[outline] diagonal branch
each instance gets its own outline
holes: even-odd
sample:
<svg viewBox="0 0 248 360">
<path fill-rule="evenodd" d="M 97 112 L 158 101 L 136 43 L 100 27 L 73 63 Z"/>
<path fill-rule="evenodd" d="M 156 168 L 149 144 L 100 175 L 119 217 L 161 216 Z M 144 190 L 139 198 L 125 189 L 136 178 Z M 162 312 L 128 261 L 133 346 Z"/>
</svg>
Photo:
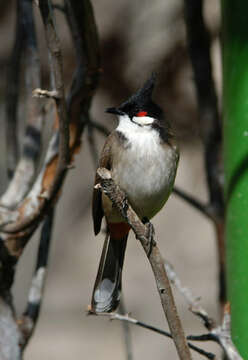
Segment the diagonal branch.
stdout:
<svg viewBox="0 0 248 360">
<path fill-rule="evenodd" d="M 179 187 L 174 187 L 173 189 L 173 193 L 185 201 L 193 207 L 199 211 L 205 216 L 211 220 L 215 222 L 216 220 L 215 215 L 210 206 L 201 202 L 197 199 L 188 194 L 184 191 L 178 188 Z"/>
<path fill-rule="evenodd" d="M 168 278 L 164 266 L 163 259 L 158 248 L 153 239 L 153 235 L 151 231 L 151 226 L 145 226 L 128 203 L 125 195 L 121 189 L 116 185 L 111 177 L 111 173 L 105 168 L 99 168 L 97 172 L 101 180 L 101 184 L 97 184 L 110 199 L 120 212 L 122 215 L 132 228 L 141 244 L 147 256 L 153 271 L 157 286 L 158 291 L 164 312 L 180 359 L 185 359 L 183 360 L 191 359 L 191 355 L 187 344 L 182 326 L 177 311 Z M 151 234 L 151 240 L 149 238 Z"/>
<path fill-rule="evenodd" d="M 110 133 L 110 131 L 103 125 L 95 121 L 91 120 L 91 124 L 94 129 L 95 129 L 104 136 L 108 136 Z"/>
<path fill-rule="evenodd" d="M 198 316 L 203 322 L 205 327 L 209 330 L 210 330 L 216 326 L 216 325 L 215 321 L 211 318 L 209 316 L 205 310 L 204 310 L 200 304 L 200 300 L 199 297 L 195 297 L 191 290 L 183 285 L 180 279 L 176 273 L 172 265 L 165 261 L 165 265 L 166 271 L 171 283 L 173 284 L 186 301 L 189 307 L 191 312 Z"/>
</svg>

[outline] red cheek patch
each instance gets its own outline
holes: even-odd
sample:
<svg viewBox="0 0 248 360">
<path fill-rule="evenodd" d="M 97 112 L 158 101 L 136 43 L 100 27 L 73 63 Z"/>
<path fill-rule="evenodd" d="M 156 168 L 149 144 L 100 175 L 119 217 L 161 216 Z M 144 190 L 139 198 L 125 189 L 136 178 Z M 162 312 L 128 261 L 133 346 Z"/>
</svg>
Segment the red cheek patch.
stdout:
<svg viewBox="0 0 248 360">
<path fill-rule="evenodd" d="M 136 116 L 138 117 L 142 117 L 147 115 L 147 112 L 145 111 L 141 111 L 137 113 Z"/>
</svg>

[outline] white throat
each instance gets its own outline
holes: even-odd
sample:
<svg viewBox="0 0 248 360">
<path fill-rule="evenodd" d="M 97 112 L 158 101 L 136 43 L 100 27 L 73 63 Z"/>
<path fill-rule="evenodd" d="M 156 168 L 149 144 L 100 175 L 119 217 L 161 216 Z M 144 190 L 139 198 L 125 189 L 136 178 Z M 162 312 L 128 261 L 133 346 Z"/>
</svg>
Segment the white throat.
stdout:
<svg viewBox="0 0 248 360">
<path fill-rule="evenodd" d="M 133 117 L 132 121 L 139 125 L 143 126 L 150 125 L 154 122 L 155 119 L 151 117 L 147 116 L 136 116 L 138 117 Z"/>
</svg>

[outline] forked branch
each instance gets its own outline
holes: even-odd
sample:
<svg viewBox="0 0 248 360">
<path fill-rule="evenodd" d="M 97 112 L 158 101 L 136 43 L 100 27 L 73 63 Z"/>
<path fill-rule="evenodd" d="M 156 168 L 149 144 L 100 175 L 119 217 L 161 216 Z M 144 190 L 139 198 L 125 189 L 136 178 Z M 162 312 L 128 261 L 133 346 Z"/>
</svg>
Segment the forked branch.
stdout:
<svg viewBox="0 0 248 360">
<path fill-rule="evenodd" d="M 219 344 L 223 349 L 228 360 L 242 360 L 242 358 L 239 354 L 235 346 L 232 341 L 231 336 L 231 328 L 230 326 L 231 322 L 230 309 L 229 305 L 225 305 L 223 320 L 221 325 L 217 325 L 217 323 L 214 319 L 210 317 L 206 310 L 201 306 L 199 298 L 194 296 L 190 289 L 182 285 L 182 283 L 174 269 L 169 263 L 165 263 L 166 270 L 169 278 L 172 284 L 174 284 L 177 289 L 182 295 L 186 301 L 189 307 L 189 310 L 200 319 L 205 327 L 208 331 L 208 334 L 199 335 L 195 336 L 191 335 L 187 337 L 188 340 L 199 341 L 213 341 Z"/>
<path fill-rule="evenodd" d="M 132 324 L 141 327 L 159 334 L 172 339 L 172 335 L 167 331 L 161 329 L 146 323 L 142 321 L 140 321 L 132 317 L 128 314 L 124 314 L 124 315 L 114 312 L 112 313 L 100 313 L 97 315 L 107 316 L 111 320 L 118 320 L 122 322 Z M 213 360 L 217 358 L 216 357 L 213 353 L 207 352 L 204 350 L 196 346 L 189 342 L 188 343 L 189 348 L 198 353 L 204 356 L 209 359 Z"/>
</svg>

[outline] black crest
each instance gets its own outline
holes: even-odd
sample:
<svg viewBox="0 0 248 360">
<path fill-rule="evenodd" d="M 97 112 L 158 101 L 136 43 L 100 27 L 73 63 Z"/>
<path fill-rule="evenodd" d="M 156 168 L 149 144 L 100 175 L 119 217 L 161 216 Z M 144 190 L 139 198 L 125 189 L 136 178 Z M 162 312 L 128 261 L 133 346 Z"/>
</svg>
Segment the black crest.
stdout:
<svg viewBox="0 0 248 360">
<path fill-rule="evenodd" d="M 138 91 L 127 100 L 120 105 L 119 107 L 106 109 L 106 112 L 117 114 L 121 115 L 126 114 L 131 118 L 136 115 L 140 112 L 147 112 L 148 116 L 155 117 L 153 118 L 159 119 L 162 117 L 163 113 L 161 108 L 156 104 L 152 100 L 152 95 L 154 88 L 156 80 L 156 75 L 153 73 L 152 75 Z"/>
</svg>

